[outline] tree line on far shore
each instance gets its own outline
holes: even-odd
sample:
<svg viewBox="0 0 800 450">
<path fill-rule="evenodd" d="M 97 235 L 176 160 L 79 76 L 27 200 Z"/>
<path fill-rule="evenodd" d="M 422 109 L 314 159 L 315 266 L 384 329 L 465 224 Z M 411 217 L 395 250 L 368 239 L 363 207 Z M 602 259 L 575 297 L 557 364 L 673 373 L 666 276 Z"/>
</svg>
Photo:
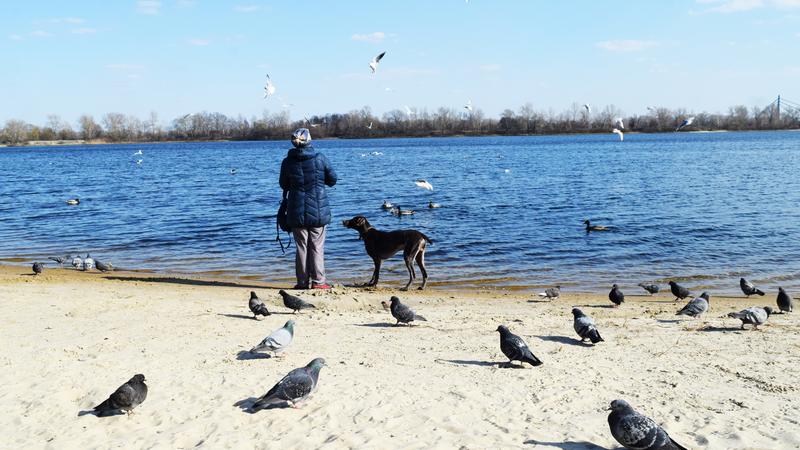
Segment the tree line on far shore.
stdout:
<svg viewBox="0 0 800 450">
<path fill-rule="evenodd" d="M 264 112 L 261 117 L 230 117 L 220 113 L 203 112 L 190 114 L 174 119 L 165 128 L 154 111 L 145 119 L 119 113 L 107 113 L 98 121 L 90 115 L 82 115 L 74 126 L 55 115 L 50 115 L 43 127 L 18 120 L 7 120 L 0 130 L 0 144 L 23 145 L 32 141 L 61 141 L 76 140 L 110 142 L 144 142 L 198 140 L 284 140 L 293 129 L 303 126 L 311 129 L 314 138 L 359 138 L 506 135 L 525 135 L 611 132 L 618 117 L 623 119 L 626 132 L 656 132 L 673 131 L 685 118 L 695 117 L 693 124 L 687 130 L 767 130 L 800 128 L 800 111 L 789 108 L 778 113 L 774 105 L 766 108 L 738 106 L 731 107 L 726 114 L 690 113 L 683 109 L 674 110 L 661 107 L 649 107 L 646 114 L 626 116 L 613 105 L 597 110 L 573 103 L 568 110 L 561 112 L 535 110 L 529 102 L 516 110 L 506 109 L 496 118 L 486 117 L 480 109 L 470 111 L 441 107 L 434 111 L 409 109 L 388 111 L 379 118 L 367 106 L 344 114 L 316 115 L 300 121 L 291 121 L 289 112 L 285 110 L 276 113 Z"/>
</svg>

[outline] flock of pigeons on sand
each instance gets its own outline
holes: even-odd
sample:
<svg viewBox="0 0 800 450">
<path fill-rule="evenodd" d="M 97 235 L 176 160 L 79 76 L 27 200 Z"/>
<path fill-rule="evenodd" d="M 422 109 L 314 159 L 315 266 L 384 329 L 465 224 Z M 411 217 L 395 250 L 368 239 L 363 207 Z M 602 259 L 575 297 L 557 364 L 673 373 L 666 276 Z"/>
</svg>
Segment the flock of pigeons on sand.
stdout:
<svg viewBox="0 0 800 450">
<path fill-rule="evenodd" d="M 96 269 L 102 272 L 109 272 L 117 270 L 111 263 L 108 263 L 92 258 L 88 252 L 85 258 L 78 256 L 73 257 L 69 254 L 62 256 L 56 256 L 47 258 L 59 265 L 59 267 L 63 268 L 65 263 L 70 262 L 73 268 L 80 271 L 89 271 Z M 34 275 L 38 275 L 43 274 L 46 262 L 34 262 L 32 268 Z"/>
</svg>

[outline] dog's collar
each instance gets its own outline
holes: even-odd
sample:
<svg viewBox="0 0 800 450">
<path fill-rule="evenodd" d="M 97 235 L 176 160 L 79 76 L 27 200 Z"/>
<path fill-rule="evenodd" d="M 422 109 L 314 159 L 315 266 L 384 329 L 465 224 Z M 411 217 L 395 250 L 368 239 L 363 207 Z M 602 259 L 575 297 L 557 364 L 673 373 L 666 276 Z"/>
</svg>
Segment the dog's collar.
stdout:
<svg viewBox="0 0 800 450">
<path fill-rule="evenodd" d="M 359 232 L 359 237 L 362 241 L 365 234 L 366 235 L 369 230 L 374 229 L 374 227 L 370 226 L 367 226 L 365 230 L 363 232 Z"/>
</svg>

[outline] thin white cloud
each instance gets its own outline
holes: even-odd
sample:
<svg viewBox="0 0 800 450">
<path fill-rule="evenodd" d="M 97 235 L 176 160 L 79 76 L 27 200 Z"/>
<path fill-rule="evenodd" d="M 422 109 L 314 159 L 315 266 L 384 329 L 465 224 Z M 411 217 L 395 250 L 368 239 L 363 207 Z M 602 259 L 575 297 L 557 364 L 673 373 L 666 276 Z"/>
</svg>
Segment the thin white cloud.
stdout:
<svg viewBox="0 0 800 450">
<path fill-rule="evenodd" d="M 52 36 L 52 34 L 46 31 L 42 30 L 36 30 L 30 33 L 30 35 L 34 37 L 38 37 L 43 38 Z"/>
<path fill-rule="evenodd" d="M 113 64 L 107 64 L 105 67 L 109 69 L 116 70 L 139 70 L 144 68 L 144 66 L 140 64 L 120 63 Z"/>
<path fill-rule="evenodd" d="M 19 41 L 23 40 L 23 37 L 21 35 L 15 34 L 11 34 L 13 35 L 9 35 L 9 39 L 12 40 Z"/>
<path fill-rule="evenodd" d="M 137 11 L 142 14 L 151 15 L 155 15 L 159 14 L 162 5 L 161 1 L 157 0 L 137 0 L 136 5 Z"/>
<path fill-rule="evenodd" d="M 353 34 L 350 39 L 354 41 L 377 43 L 382 42 L 386 37 L 386 33 L 377 31 L 379 32 L 375 32 L 367 34 Z"/>
<path fill-rule="evenodd" d="M 770 7 L 782 9 L 800 8 L 800 0 L 696 0 L 698 4 L 708 5 L 710 7 L 701 12 L 710 13 L 736 13 L 749 11 L 766 7 Z"/>
<path fill-rule="evenodd" d="M 196 5 L 197 2 L 194 0 L 178 0 L 177 2 L 178 6 L 183 7 L 191 7 L 195 5 Z"/>
<path fill-rule="evenodd" d="M 73 34 L 77 34 L 81 35 L 86 34 L 93 34 L 97 32 L 97 30 L 93 28 L 79 28 L 71 30 L 72 35 Z"/>
<path fill-rule="evenodd" d="M 206 39 L 189 39 L 188 38 L 187 43 L 194 46 L 208 46 L 211 42 L 210 40 Z"/>
<path fill-rule="evenodd" d="M 607 51 L 618 52 L 633 52 L 642 51 L 655 46 L 659 44 L 655 41 L 639 40 L 610 40 L 608 41 L 603 41 L 596 43 L 597 47 Z"/>
<path fill-rule="evenodd" d="M 47 23 L 60 24 L 64 23 L 69 24 L 82 24 L 86 21 L 84 19 L 75 17 L 61 17 L 57 18 L 53 18 L 37 22 L 40 23 Z"/>
<path fill-rule="evenodd" d="M 232 9 L 236 12 L 243 13 L 250 13 L 255 12 L 261 9 L 261 7 L 257 5 L 237 5 Z"/>
<path fill-rule="evenodd" d="M 491 63 L 493 64 L 486 64 L 479 66 L 479 70 L 483 72 L 496 72 L 502 70 L 502 66 L 499 64 Z"/>
</svg>

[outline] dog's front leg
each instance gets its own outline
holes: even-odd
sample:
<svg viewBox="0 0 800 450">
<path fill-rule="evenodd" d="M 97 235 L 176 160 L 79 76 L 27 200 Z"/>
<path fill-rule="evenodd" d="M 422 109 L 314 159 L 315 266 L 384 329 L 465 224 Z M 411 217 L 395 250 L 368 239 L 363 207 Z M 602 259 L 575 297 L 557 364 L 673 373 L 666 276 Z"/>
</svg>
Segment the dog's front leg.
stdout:
<svg viewBox="0 0 800 450">
<path fill-rule="evenodd" d="M 378 284 L 379 278 L 379 274 L 381 267 L 381 265 L 382 261 L 378 258 L 373 258 L 374 266 L 374 270 L 372 278 L 368 284 L 370 286 L 375 286 Z"/>
</svg>

